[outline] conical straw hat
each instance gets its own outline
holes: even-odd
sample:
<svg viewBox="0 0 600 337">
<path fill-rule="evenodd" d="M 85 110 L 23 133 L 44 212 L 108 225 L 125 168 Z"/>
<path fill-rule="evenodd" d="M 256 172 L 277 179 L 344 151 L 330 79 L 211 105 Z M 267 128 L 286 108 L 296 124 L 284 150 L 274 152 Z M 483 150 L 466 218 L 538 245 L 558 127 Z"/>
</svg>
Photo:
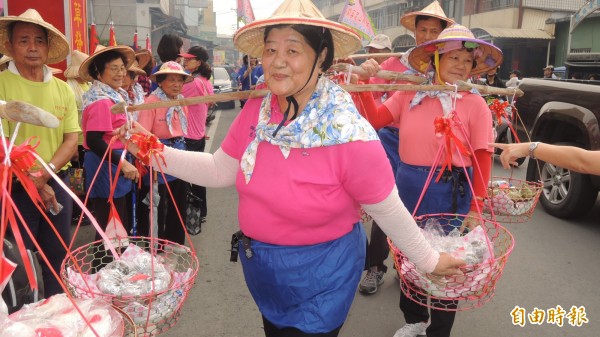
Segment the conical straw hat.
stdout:
<svg viewBox="0 0 600 337">
<path fill-rule="evenodd" d="M 65 70 L 63 75 L 67 78 L 75 78 L 79 77 L 79 70 L 80 66 L 83 62 L 85 60 L 90 56 L 78 50 L 74 50 L 71 55 L 71 60 L 69 65 Z"/>
<path fill-rule="evenodd" d="M 151 75 L 150 76 L 151 81 L 156 82 L 156 78 L 158 75 L 165 74 L 170 74 L 183 75 L 185 79 L 186 79 L 192 76 L 184 70 L 182 66 L 178 63 L 174 61 L 169 61 L 164 63 L 163 63 L 158 71 Z"/>
<path fill-rule="evenodd" d="M 342 58 L 347 56 L 362 48 L 361 38 L 352 28 L 333 21 L 327 20 L 313 3 L 308 0 L 286 0 L 276 9 L 272 16 L 266 19 L 259 20 L 252 22 L 238 30 L 234 36 L 234 43 L 239 50 L 254 57 L 261 57 L 264 46 L 264 32 L 266 27 L 281 24 L 300 24 L 321 27 L 329 29 L 332 33 L 334 44 L 334 58 Z"/>
<path fill-rule="evenodd" d="M 147 50 L 142 50 L 144 51 L 136 52 L 135 55 L 138 64 L 137 67 L 142 68 L 146 67 L 150 61 L 152 57 L 151 53 Z"/>
<path fill-rule="evenodd" d="M 132 63 L 132 65 L 126 70 L 134 72 L 137 75 L 147 75 L 145 71 L 141 68 L 140 68 L 137 60 Z"/>
<path fill-rule="evenodd" d="M 412 67 L 419 72 L 424 73 L 429 69 L 431 62 L 431 58 L 435 53 L 436 49 L 440 55 L 455 48 L 447 42 L 458 41 L 463 43 L 458 47 L 467 47 L 476 49 L 474 54 L 477 64 L 472 69 L 470 75 L 481 74 L 497 67 L 502 63 L 503 55 L 499 48 L 485 41 L 475 38 L 472 32 L 467 28 L 459 24 L 455 24 L 443 30 L 438 37 L 438 39 L 421 44 L 411 51 L 408 57 L 409 62 Z"/>
<path fill-rule="evenodd" d="M 0 65 L 2 65 L 11 61 L 12 59 L 12 58 L 6 55 L 3 55 L 0 59 Z"/>
<path fill-rule="evenodd" d="M 125 64 L 125 68 L 129 68 L 135 59 L 135 54 L 132 48 L 128 46 L 123 45 L 111 47 L 106 47 L 101 45 L 97 45 L 94 53 L 90 56 L 83 62 L 79 68 L 79 75 L 83 80 L 88 81 L 93 81 L 94 79 L 90 76 L 89 71 L 89 66 L 97 56 L 103 53 L 113 50 L 117 51 L 124 55 L 127 61 Z"/>
<path fill-rule="evenodd" d="M 444 12 L 438 1 L 436 0 L 426 7 L 421 11 L 411 12 L 406 14 L 401 17 L 400 21 L 401 25 L 410 31 L 415 32 L 416 26 L 416 17 L 420 15 L 433 17 L 448 22 L 447 26 L 455 25 L 455 21 L 447 17 Z"/>
<path fill-rule="evenodd" d="M 0 53 L 10 56 L 12 56 L 5 46 L 7 41 L 9 40 L 8 31 L 8 26 L 14 22 L 23 22 L 36 24 L 44 28 L 48 33 L 48 44 L 49 48 L 47 64 L 53 64 L 63 61 L 67 56 L 70 50 L 69 44 L 65 36 L 57 29 L 49 23 L 44 21 L 39 13 L 34 9 L 30 8 L 20 15 L 18 16 L 12 16 L 0 17 Z"/>
</svg>

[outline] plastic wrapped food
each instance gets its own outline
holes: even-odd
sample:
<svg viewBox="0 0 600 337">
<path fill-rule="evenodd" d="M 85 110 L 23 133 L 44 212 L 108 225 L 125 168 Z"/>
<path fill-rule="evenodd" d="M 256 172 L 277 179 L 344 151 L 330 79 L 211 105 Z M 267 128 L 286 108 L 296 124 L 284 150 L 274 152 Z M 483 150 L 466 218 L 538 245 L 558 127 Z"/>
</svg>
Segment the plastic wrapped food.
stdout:
<svg viewBox="0 0 600 337">
<path fill-rule="evenodd" d="M 58 294 L 47 299 L 27 305 L 10 316 L 10 323 L 5 326 L 0 325 L 0 337 L 28 336 L 43 337 L 88 337 L 97 336 L 92 331 L 79 312 L 65 294 Z M 121 337 L 124 332 L 124 324 L 122 316 L 107 303 L 98 297 L 92 300 L 80 299 L 75 300 L 78 307 L 100 337 Z M 19 331 L 18 333 L 10 335 L 7 331 Z"/>
<path fill-rule="evenodd" d="M 490 266 L 487 262 L 491 259 L 491 252 L 494 247 L 489 247 L 484 229 L 480 226 L 464 236 L 456 229 L 445 235 L 442 227 L 436 219 L 432 218 L 427 220 L 426 224 L 421 230 L 425 238 L 436 251 L 448 253 L 457 258 L 463 259 L 467 264 L 468 270 L 463 275 L 447 277 L 434 277 L 425 273 L 417 268 L 411 261 L 403 260 L 400 272 L 405 279 L 434 296 L 442 298 L 456 298 L 470 296 L 479 294 L 482 290 L 490 276 Z"/>
<path fill-rule="evenodd" d="M 104 293 L 120 296 L 136 296 L 145 295 L 154 292 L 160 292 L 168 289 L 171 281 L 171 276 L 170 272 L 161 261 L 160 257 L 152 257 L 150 253 L 144 251 L 136 246 L 132 245 L 126 249 L 136 250 L 136 254 L 123 254 L 120 260 L 114 261 L 108 264 L 98 272 L 98 280 L 97 285 L 99 290 Z"/>
<path fill-rule="evenodd" d="M 490 182 L 489 194 L 494 213 L 498 215 L 522 215 L 531 211 L 535 204 L 536 190 L 526 183 L 524 183 L 519 186 L 515 186 L 505 181 L 499 180 Z"/>
</svg>

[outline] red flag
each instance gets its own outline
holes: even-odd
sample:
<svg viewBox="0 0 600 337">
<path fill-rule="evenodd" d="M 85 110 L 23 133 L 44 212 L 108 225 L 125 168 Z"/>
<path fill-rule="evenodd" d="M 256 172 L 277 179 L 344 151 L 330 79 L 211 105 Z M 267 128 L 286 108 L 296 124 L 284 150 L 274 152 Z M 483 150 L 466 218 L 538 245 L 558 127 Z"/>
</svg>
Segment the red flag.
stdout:
<svg viewBox="0 0 600 337">
<path fill-rule="evenodd" d="M 136 29 L 135 31 L 133 41 L 133 47 L 134 51 L 137 51 L 139 49 L 138 42 L 138 34 Z"/>
<path fill-rule="evenodd" d="M 117 42 L 114 29 L 113 22 L 110 23 L 109 34 L 109 46 L 117 46 Z"/>
<path fill-rule="evenodd" d="M 151 44 L 149 34 L 147 34 L 146 39 L 146 44 L 145 49 L 149 50 L 148 51 L 152 52 L 151 48 Z"/>
<path fill-rule="evenodd" d="M 247 24 L 254 21 L 255 19 L 252 7 L 249 0 L 238 0 L 237 3 L 237 11 L 238 21 L 242 21 L 246 24 Z"/>
<path fill-rule="evenodd" d="M 96 48 L 96 47 L 99 43 L 99 41 L 96 29 L 96 25 L 93 23 L 92 22 L 90 29 L 90 37 L 89 42 L 90 40 L 89 50 L 90 55 L 93 54 Z"/>
</svg>

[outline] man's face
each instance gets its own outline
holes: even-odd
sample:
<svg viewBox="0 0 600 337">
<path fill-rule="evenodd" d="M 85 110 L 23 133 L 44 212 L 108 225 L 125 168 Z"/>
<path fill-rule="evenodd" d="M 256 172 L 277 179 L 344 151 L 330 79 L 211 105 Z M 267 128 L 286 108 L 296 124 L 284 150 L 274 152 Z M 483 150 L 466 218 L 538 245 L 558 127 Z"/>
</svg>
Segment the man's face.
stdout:
<svg viewBox="0 0 600 337">
<path fill-rule="evenodd" d="M 41 68 L 46 62 L 48 58 L 49 46 L 46 31 L 40 26 L 35 24 L 18 22 L 14 26 L 12 34 L 5 46 L 11 54 L 17 67 L 22 66 L 35 68 L 39 67 Z"/>
<path fill-rule="evenodd" d="M 258 63 L 258 59 L 256 58 L 250 58 L 249 63 L 251 64 L 249 65 L 253 67 L 256 66 Z"/>
<path fill-rule="evenodd" d="M 544 76 L 546 77 L 550 77 L 552 73 L 552 69 L 551 68 L 548 68 L 544 69 Z"/>
<path fill-rule="evenodd" d="M 441 20 L 437 18 L 432 17 L 425 20 L 421 20 L 416 24 L 415 31 L 415 36 L 416 44 L 419 45 L 437 39 L 439 35 L 443 30 Z"/>
</svg>

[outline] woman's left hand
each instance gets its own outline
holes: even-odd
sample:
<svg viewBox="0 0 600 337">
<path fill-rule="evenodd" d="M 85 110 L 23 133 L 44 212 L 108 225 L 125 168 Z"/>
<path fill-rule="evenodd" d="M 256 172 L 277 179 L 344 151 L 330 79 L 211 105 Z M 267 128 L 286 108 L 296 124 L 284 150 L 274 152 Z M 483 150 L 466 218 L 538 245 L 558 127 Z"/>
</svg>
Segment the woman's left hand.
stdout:
<svg viewBox="0 0 600 337">
<path fill-rule="evenodd" d="M 438 276 L 451 275 L 462 274 L 459 268 L 466 265 L 465 261 L 452 257 L 450 254 L 441 252 L 438 262 L 434 270 L 431 274 Z"/>
</svg>

